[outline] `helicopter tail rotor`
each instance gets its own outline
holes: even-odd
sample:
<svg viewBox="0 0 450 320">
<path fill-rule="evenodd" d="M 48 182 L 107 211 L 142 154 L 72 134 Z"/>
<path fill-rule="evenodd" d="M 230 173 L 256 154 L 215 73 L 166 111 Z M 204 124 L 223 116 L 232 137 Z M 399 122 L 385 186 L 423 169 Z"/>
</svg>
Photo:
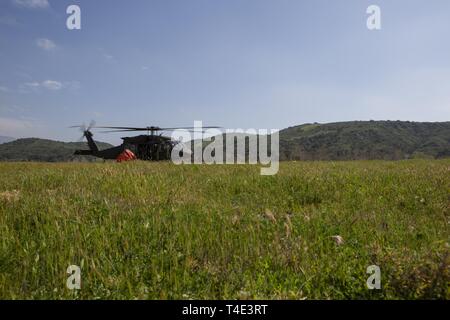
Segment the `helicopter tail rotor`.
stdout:
<svg viewBox="0 0 450 320">
<path fill-rule="evenodd" d="M 95 120 L 91 120 L 89 124 L 89 125 L 85 126 L 87 125 L 84 123 L 80 125 L 70 126 L 70 128 L 77 128 L 82 132 L 82 136 L 78 139 L 78 142 L 80 142 L 84 140 L 84 138 L 89 138 L 86 136 L 90 135 L 92 138 L 92 133 L 90 133 L 91 128 L 95 127 L 96 123 Z"/>
</svg>

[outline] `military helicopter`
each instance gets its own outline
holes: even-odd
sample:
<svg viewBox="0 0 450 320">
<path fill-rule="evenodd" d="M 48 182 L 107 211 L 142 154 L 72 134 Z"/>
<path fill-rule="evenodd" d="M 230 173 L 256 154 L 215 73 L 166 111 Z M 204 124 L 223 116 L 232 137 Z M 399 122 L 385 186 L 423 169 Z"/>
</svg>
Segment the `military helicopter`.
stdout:
<svg viewBox="0 0 450 320">
<path fill-rule="evenodd" d="M 157 126 L 139 127 L 126 127 L 104 126 L 95 126 L 95 122 L 92 121 L 89 126 L 81 125 L 72 126 L 69 128 L 79 128 L 83 133 L 81 139 L 86 138 L 89 150 L 76 150 L 74 155 L 88 155 L 104 159 L 116 160 L 126 152 L 130 153 L 138 159 L 143 160 L 154 161 L 169 160 L 171 157 L 171 153 L 174 146 L 181 142 L 179 141 L 174 141 L 169 137 L 162 134 L 165 131 L 172 131 L 181 129 L 189 131 L 204 132 L 197 127 L 185 127 L 163 128 Z M 100 151 L 93 138 L 92 128 L 105 129 L 111 129 L 107 131 L 103 131 L 103 133 L 124 132 L 137 132 L 142 131 L 147 132 L 147 134 L 129 137 L 122 137 L 123 142 L 121 145 L 106 149 Z M 202 127 L 202 129 L 219 128 L 214 126 L 212 127 Z"/>
</svg>

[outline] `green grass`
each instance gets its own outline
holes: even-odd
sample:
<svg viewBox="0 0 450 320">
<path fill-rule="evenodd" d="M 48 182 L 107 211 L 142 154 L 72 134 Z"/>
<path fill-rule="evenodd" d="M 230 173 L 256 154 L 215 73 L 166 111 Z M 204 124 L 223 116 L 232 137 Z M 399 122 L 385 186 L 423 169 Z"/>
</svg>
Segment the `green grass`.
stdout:
<svg viewBox="0 0 450 320">
<path fill-rule="evenodd" d="M 235 166 L 176 166 L 170 163 L 41 164 L 35 163 L 0 163 L 0 299 L 312 299 L 366 299 L 449 298 L 449 259 L 450 160 L 414 160 L 397 162 L 368 161 L 354 162 L 283 162 L 277 176 L 260 176 L 258 167 L 245 165 Z M 77 292 L 66 289 L 67 267 L 74 264 L 82 267 L 82 289 Z M 382 290 L 368 290 L 366 286 L 366 268 L 373 263 L 381 267 Z M 346 243 L 338 245 L 331 239 L 335 235 L 341 235 Z"/>
</svg>

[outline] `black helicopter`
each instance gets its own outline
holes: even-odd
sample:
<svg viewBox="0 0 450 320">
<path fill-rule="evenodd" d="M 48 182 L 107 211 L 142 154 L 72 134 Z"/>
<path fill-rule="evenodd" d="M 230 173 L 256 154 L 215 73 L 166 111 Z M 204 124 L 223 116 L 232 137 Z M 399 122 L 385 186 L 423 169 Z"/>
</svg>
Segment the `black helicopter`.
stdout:
<svg viewBox="0 0 450 320">
<path fill-rule="evenodd" d="M 144 160 L 153 161 L 170 160 L 172 149 L 180 141 L 174 141 L 169 137 L 157 133 L 165 131 L 183 130 L 199 132 L 197 127 L 187 127 L 163 128 L 155 126 L 141 127 L 121 127 L 97 126 L 92 122 L 87 128 L 85 125 L 72 126 L 69 128 L 79 128 L 83 133 L 82 138 L 86 137 L 89 150 L 76 150 L 74 155 L 88 155 L 104 159 L 116 160 L 124 151 L 128 150 L 132 152 L 137 159 Z M 108 131 L 103 131 L 104 133 L 117 132 L 126 132 L 145 131 L 147 134 L 130 137 L 122 137 L 123 143 L 118 146 L 102 150 L 99 149 L 93 138 L 92 128 L 107 129 L 112 129 Z M 221 127 L 202 127 L 202 129 L 215 128 Z"/>
</svg>

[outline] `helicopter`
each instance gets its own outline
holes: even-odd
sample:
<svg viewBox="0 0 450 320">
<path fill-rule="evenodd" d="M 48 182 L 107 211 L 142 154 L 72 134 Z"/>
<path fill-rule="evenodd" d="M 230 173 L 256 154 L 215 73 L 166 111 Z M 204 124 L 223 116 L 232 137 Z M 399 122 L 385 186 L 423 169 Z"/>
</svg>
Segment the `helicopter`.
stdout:
<svg viewBox="0 0 450 320">
<path fill-rule="evenodd" d="M 189 131 L 202 132 L 194 129 L 200 129 L 197 127 L 184 127 L 162 128 L 157 126 L 137 127 L 96 126 L 95 122 L 91 122 L 89 126 L 81 125 L 72 126 L 69 128 L 79 128 L 83 133 L 82 139 L 86 138 L 89 150 L 76 150 L 73 155 L 87 155 L 109 160 L 119 160 L 122 155 L 131 155 L 132 159 L 152 161 L 157 161 L 170 160 L 172 149 L 181 141 L 174 141 L 169 137 L 162 134 L 163 131 L 185 130 Z M 102 133 L 129 132 L 127 133 L 144 131 L 148 134 L 144 134 L 130 137 L 122 137 L 123 142 L 121 145 L 102 150 L 99 149 L 93 138 L 93 134 L 90 129 L 110 129 Z M 201 128 L 204 129 L 221 128 L 212 126 Z"/>
</svg>

